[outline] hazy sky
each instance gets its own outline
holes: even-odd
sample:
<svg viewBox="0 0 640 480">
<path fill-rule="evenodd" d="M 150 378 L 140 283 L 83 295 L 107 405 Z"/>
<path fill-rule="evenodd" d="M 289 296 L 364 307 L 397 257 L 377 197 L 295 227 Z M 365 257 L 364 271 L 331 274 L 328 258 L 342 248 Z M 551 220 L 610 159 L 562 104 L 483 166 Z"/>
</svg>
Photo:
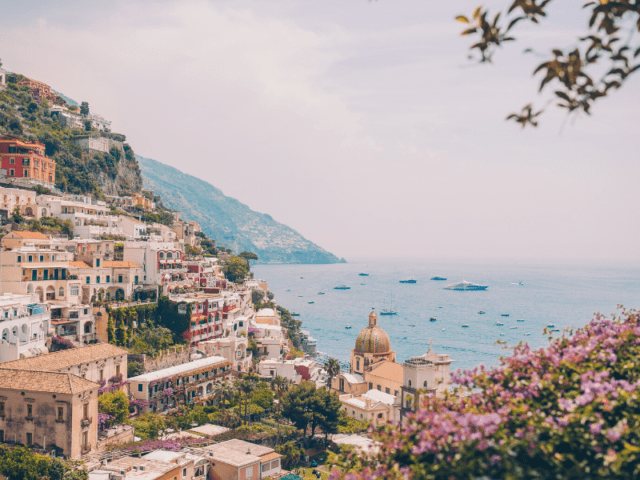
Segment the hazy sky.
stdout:
<svg viewBox="0 0 640 480">
<path fill-rule="evenodd" d="M 640 163 L 638 142 L 640 94 L 640 75 L 634 76 L 620 92 L 595 107 L 593 117 L 566 123 L 563 113 L 546 114 L 538 130 L 521 130 L 503 118 L 532 100 L 542 106 L 547 97 L 537 95 L 537 83 L 530 75 L 541 58 L 521 53 L 527 47 L 570 46 L 583 31 L 584 20 L 568 2 L 558 2 L 544 26 L 522 29 L 520 41 L 497 53 L 494 66 L 479 66 L 466 60 L 469 39 L 461 38 L 454 15 L 473 11 L 478 1 L 433 2 L 425 0 L 165 1 L 5 0 L 0 18 L 0 55 L 6 69 L 39 79 L 113 121 L 113 131 L 125 133 L 136 153 L 159 160 L 205 180 L 258 211 L 268 213 L 340 257 L 394 255 L 545 259 L 637 260 L 640 231 Z M 503 6 L 508 1 L 484 3 Z"/>
</svg>

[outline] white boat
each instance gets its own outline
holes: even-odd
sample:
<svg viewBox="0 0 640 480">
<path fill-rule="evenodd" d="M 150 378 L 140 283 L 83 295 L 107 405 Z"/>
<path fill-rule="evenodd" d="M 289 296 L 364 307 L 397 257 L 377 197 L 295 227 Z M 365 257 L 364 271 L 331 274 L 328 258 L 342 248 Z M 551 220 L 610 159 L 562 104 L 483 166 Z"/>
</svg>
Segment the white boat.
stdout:
<svg viewBox="0 0 640 480">
<path fill-rule="evenodd" d="M 397 311 L 394 310 L 393 299 L 392 293 L 391 295 L 390 302 L 387 308 L 385 308 L 380 311 L 380 315 L 397 315 Z"/>
<path fill-rule="evenodd" d="M 353 327 L 349 324 L 347 324 L 346 326 L 345 324 L 345 329 L 350 329 Z"/>
<path fill-rule="evenodd" d="M 496 322 L 496 325 L 498 326 L 502 326 L 505 325 L 501 322 Z"/>
<path fill-rule="evenodd" d="M 516 329 L 519 327 L 515 326 L 511 326 L 513 327 L 510 327 L 510 329 Z"/>
<path fill-rule="evenodd" d="M 462 326 L 463 328 L 467 328 L 470 326 L 467 324 L 463 324 Z"/>
<path fill-rule="evenodd" d="M 469 291 L 486 290 L 489 286 L 484 286 L 462 280 L 464 281 L 457 283 L 448 285 L 443 289 L 462 291 Z"/>
</svg>

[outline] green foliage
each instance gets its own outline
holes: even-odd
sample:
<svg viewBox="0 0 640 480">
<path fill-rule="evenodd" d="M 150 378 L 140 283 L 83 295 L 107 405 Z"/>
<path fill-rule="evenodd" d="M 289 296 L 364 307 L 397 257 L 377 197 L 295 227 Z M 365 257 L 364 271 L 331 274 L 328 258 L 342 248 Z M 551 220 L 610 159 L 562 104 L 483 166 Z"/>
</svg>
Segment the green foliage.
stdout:
<svg viewBox="0 0 640 480">
<path fill-rule="evenodd" d="M 119 390 L 112 393 L 103 393 L 98 399 L 98 412 L 108 414 L 114 417 L 114 421 L 118 423 L 124 423 L 127 418 L 129 410 L 129 401 L 126 395 L 123 391 Z"/>
<path fill-rule="evenodd" d="M 130 359 L 127 365 L 127 378 L 131 378 L 143 374 L 144 372 L 143 366 L 138 362 L 132 361 Z"/>
<path fill-rule="evenodd" d="M 161 432 L 167 428 L 164 416 L 159 414 L 147 413 L 136 418 L 133 422 L 135 429 L 135 435 L 146 441 L 148 439 L 154 440 L 158 438 Z"/>
<path fill-rule="evenodd" d="M 590 114 L 591 107 L 597 100 L 622 87 L 630 75 L 640 69 L 640 62 L 633 61 L 640 55 L 640 39 L 632 33 L 640 33 L 640 11 L 637 2 L 626 0 L 613 2 L 602 0 L 598 2 L 583 2 L 582 8 L 590 11 L 587 24 L 574 43 L 569 48 L 551 48 L 547 59 L 535 69 L 534 74 L 544 73 L 539 88 L 540 92 L 548 85 L 556 89 L 549 97 L 547 104 L 553 103 L 570 114 L 583 113 Z M 515 41 L 513 30 L 516 25 L 528 22 L 536 24 L 547 18 L 550 0 L 533 1 L 513 0 L 506 12 L 499 12 L 491 17 L 488 9 L 481 6 L 476 9 L 471 17 L 460 15 L 455 18 L 466 25 L 462 35 L 478 35 L 470 49 L 478 52 L 480 63 L 490 63 L 496 50 L 506 42 Z M 529 103 L 518 113 L 511 114 L 507 118 L 515 121 L 524 127 L 528 125 L 537 126 L 537 118 L 545 109 L 535 111 Z M 577 17 L 580 7 L 575 3 L 573 15 Z"/>
<path fill-rule="evenodd" d="M 316 427 L 322 428 L 325 434 L 337 432 L 341 404 L 338 395 L 325 389 L 317 389 L 313 382 L 303 381 L 298 385 L 292 386 L 282 397 L 282 413 L 284 417 L 289 419 L 296 427 L 302 430 L 306 436 L 307 427 L 311 426 L 311 434 L 314 436 Z"/>
<path fill-rule="evenodd" d="M 73 224 L 69 221 L 51 217 L 42 217 L 38 220 L 29 220 L 20 227 L 30 231 L 36 231 L 46 233 L 61 233 L 66 235 L 70 238 L 73 238 Z"/>
<path fill-rule="evenodd" d="M 37 480 L 49 474 L 50 463 L 47 457 L 33 453 L 27 448 L 20 446 L 10 449 L 2 446 L 2 455 L 0 455 L 0 471 L 5 476 L 11 480 L 15 479 L 26 480 Z"/>
<path fill-rule="evenodd" d="M 127 329 L 124 318 L 122 314 L 122 309 L 118 309 L 116 312 L 116 344 L 120 346 L 126 346 L 128 341 L 128 334 Z"/>
<path fill-rule="evenodd" d="M 258 354 L 259 350 L 259 348 L 256 342 L 253 338 L 249 338 L 247 349 L 247 351 L 250 351 L 255 358 Z"/>
<path fill-rule="evenodd" d="M 275 447 L 275 451 L 281 455 L 282 455 L 282 464 L 284 468 L 289 469 L 299 461 L 302 454 L 302 450 L 298 448 L 296 444 L 292 440 L 282 444 Z"/>
<path fill-rule="evenodd" d="M 16 207 L 13 212 L 12 217 L 12 221 L 18 224 L 20 224 L 25 220 L 23 216 L 21 215 L 18 207 Z"/>
<path fill-rule="evenodd" d="M 258 256 L 254 253 L 246 251 L 241 252 L 237 255 L 247 261 L 248 264 L 250 260 L 258 261 Z"/>
<path fill-rule="evenodd" d="M 153 355 L 160 351 L 165 350 L 174 344 L 172 331 L 167 328 L 160 326 L 150 326 L 144 325 L 138 329 L 129 352 L 136 354 L 146 354 Z"/>
<path fill-rule="evenodd" d="M 344 411 L 340 409 L 337 430 L 338 433 L 343 434 L 353 434 L 367 431 L 369 427 L 369 422 L 362 422 L 352 418 Z"/>
<path fill-rule="evenodd" d="M 264 410 L 272 410 L 274 405 L 274 397 L 273 393 L 270 389 L 266 388 L 260 388 L 253 393 L 252 398 L 252 403 L 258 405 Z"/>
<path fill-rule="evenodd" d="M 158 223 L 163 224 L 169 226 L 173 223 L 173 217 L 170 212 L 162 210 L 157 210 L 159 211 L 143 213 L 141 217 L 143 222 L 148 223 Z"/>
<path fill-rule="evenodd" d="M 324 365 L 324 368 L 328 375 L 328 380 L 327 385 L 330 389 L 332 385 L 332 380 L 340 374 L 341 368 L 340 363 L 336 359 L 332 358 L 328 358 Z"/>
<path fill-rule="evenodd" d="M 84 101 L 82 101 L 80 107 L 80 114 L 85 116 L 89 115 L 90 111 L 88 102 Z"/>
<path fill-rule="evenodd" d="M 264 292 L 261 290 L 257 289 L 251 291 L 251 295 L 252 301 L 253 304 L 257 304 L 261 303 L 264 299 Z"/>
<path fill-rule="evenodd" d="M 272 301 L 275 297 L 274 293 L 270 291 L 267 291 L 267 299 L 268 297 L 269 301 Z"/>
<path fill-rule="evenodd" d="M 230 281 L 236 283 L 241 283 L 248 276 L 249 270 L 249 263 L 242 258 L 238 256 L 231 256 L 226 262 L 223 271 L 226 278 Z"/>
<path fill-rule="evenodd" d="M 172 302 L 168 297 L 160 296 L 157 306 L 157 315 L 159 324 L 167 328 L 173 333 L 176 343 L 182 340 L 185 333 L 187 333 L 189 329 L 191 316 L 192 306 L 183 302 L 179 303 Z M 186 305 L 186 314 L 179 314 L 179 304 Z"/>
<path fill-rule="evenodd" d="M 185 253 L 188 255 L 192 256 L 196 256 L 202 253 L 200 249 L 196 247 L 189 245 L 191 244 L 186 244 L 185 247 Z"/>
<path fill-rule="evenodd" d="M 300 350 L 294 347 L 292 347 L 291 349 L 290 347 L 289 355 L 292 359 L 305 357 L 304 356 L 304 353 Z"/>
<path fill-rule="evenodd" d="M 116 340 L 115 329 L 113 319 L 111 316 L 109 316 L 107 324 L 108 343 L 113 344 L 115 344 Z"/>
</svg>

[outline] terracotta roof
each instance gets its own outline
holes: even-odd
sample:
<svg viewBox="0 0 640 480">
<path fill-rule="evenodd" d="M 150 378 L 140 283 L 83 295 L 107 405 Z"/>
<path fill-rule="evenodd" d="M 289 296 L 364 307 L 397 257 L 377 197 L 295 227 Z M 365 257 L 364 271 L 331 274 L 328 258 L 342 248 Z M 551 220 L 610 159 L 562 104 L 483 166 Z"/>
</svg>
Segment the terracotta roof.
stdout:
<svg viewBox="0 0 640 480">
<path fill-rule="evenodd" d="M 0 371 L 0 389 L 23 390 L 34 392 L 45 392 L 67 394 L 74 394 L 88 390 L 101 388 L 99 384 L 82 378 L 70 373 L 64 373 L 41 371 L 31 371 L 1 368 Z M 48 355 L 42 355 L 43 358 Z"/>
<path fill-rule="evenodd" d="M 403 368 L 402 364 L 397 363 L 388 361 L 385 361 L 374 367 L 366 376 L 373 376 L 386 379 L 398 383 L 403 383 Z"/>
<path fill-rule="evenodd" d="M 275 452 L 274 452 L 264 455 L 260 456 L 260 459 L 261 463 L 267 462 L 281 457 L 282 455 L 279 454 Z"/>
<path fill-rule="evenodd" d="M 36 239 L 49 240 L 49 237 L 39 232 L 23 231 L 14 231 L 9 233 L 14 233 L 20 237 L 26 239 Z"/>
<path fill-rule="evenodd" d="M 129 261 L 104 261 L 103 264 L 104 267 L 117 268 L 141 268 L 141 266 Z"/>
<path fill-rule="evenodd" d="M 84 268 L 92 268 L 90 265 L 85 262 L 81 261 L 69 261 L 69 267 Z"/>
<path fill-rule="evenodd" d="M 15 369 L 33 371 L 59 371 L 63 369 L 78 365 L 127 354 L 127 350 L 121 348 L 107 343 L 96 344 L 68 349 L 48 354 L 1 363 L 1 368 Z"/>
</svg>

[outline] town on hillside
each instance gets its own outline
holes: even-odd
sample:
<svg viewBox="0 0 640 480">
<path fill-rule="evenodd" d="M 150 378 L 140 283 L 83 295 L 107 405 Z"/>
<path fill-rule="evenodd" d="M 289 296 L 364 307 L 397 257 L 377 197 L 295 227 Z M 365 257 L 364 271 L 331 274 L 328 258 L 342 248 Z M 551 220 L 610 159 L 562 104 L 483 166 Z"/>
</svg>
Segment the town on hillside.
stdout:
<svg viewBox="0 0 640 480">
<path fill-rule="evenodd" d="M 98 480 L 326 478 L 344 451 L 375 452 L 379 449 L 370 432 L 392 423 L 399 424 L 428 397 L 444 397 L 449 389 L 450 357 L 431 350 L 399 364 L 387 334 L 378 324 L 376 312 L 368 312 L 369 325 L 358 335 L 346 369 L 335 359 L 319 359 L 315 341 L 287 309 L 276 303 L 267 281 L 254 278 L 250 265 L 258 256 L 251 252 L 233 253 L 205 235 L 197 222 L 183 220 L 179 212 L 168 210 L 152 192 L 139 190 L 93 194 L 62 191 L 56 177 L 58 163 L 45 144 L 20 133 L 17 127 L 0 135 L 0 332 L 0 450 L 5 458 L 34 454 L 42 477 L 57 469 L 75 478 Z M 7 73 L 0 69 L 0 88 L 30 94 L 37 110 L 48 101 L 48 114 L 61 129 L 82 129 L 95 135 L 80 135 L 74 141 L 80 150 L 126 156 L 123 142 L 98 133 L 109 133 L 110 121 L 65 104 L 46 84 L 24 77 L 7 85 Z"/>
</svg>

